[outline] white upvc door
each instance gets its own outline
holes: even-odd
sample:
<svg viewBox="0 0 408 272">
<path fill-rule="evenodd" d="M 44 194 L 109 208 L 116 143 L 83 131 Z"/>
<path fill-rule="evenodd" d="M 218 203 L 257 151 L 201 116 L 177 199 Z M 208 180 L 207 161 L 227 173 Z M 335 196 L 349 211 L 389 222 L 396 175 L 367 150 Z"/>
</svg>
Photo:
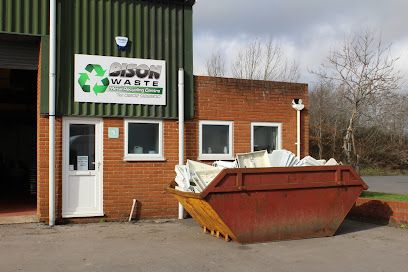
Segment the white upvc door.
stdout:
<svg viewBox="0 0 408 272">
<path fill-rule="evenodd" d="M 103 216 L 103 124 L 102 119 L 90 118 L 63 118 L 63 165 L 62 169 L 63 173 L 62 200 L 62 217 L 80 217 Z"/>
</svg>

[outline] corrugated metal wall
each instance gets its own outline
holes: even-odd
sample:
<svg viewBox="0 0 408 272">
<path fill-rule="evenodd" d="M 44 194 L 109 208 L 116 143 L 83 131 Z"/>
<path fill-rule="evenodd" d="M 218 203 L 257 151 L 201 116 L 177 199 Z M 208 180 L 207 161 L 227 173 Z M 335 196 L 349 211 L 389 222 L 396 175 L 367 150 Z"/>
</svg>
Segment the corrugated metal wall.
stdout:
<svg viewBox="0 0 408 272">
<path fill-rule="evenodd" d="M 48 32 L 48 0 L 0 0 L 0 32 L 5 32 L 22 34 L 33 35 L 46 35 Z"/>
<path fill-rule="evenodd" d="M 49 0 L 0 0 L 0 34 L 4 33 L 22 35 L 33 35 L 41 37 L 41 70 L 39 71 L 41 75 L 40 87 L 41 95 L 41 113 L 48 113 L 48 47 L 49 40 L 48 38 L 49 28 L 48 24 L 49 12 Z"/>
<path fill-rule="evenodd" d="M 192 117 L 194 100 L 193 93 L 192 38 L 192 4 L 179 4 L 174 1 L 106 0 L 58 0 L 58 23 L 60 27 L 58 33 L 57 92 L 57 114 L 62 115 L 85 116 L 128 117 L 161 118 L 177 118 L 177 71 L 179 67 L 184 67 L 186 72 L 185 84 L 186 118 Z M 74 57 L 75 53 L 140 58 L 165 59 L 167 66 L 167 106 L 127 105 L 121 104 L 79 103 L 73 101 L 74 71 Z M 43 35 L 47 33 L 48 11 L 48 0 L 0 0 L 0 8 L 1 20 L 0 31 L 27 34 Z M 115 36 L 128 36 L 131 43 L 128 51 L 120 52 L 116 47 L 114 40 Z M 47 113 L 48 108 L 47 95 L 42 88 L 41 113 Z"/>
<path fill-rule="evenodd" d="M 159 118 L 177 118 L 177 71 L 179 67 L 188 67 L 186 74 L 187 79 L 186 90 L 187 100 L 186 114 L 192 116 L 193 95 L 191 95 L 193 87 L 192 80 L 192 50 L 187 47 L 192 47 L 191 33 L 187 34 L 184 32 L 185 24 L 191 24 L 191 7 L 177 4 L 171 4 L 167 1 L 103 0 L 74 0 L 70 1 L 61 1 L 59 7 L 60 38 L 59 55 L 60 63 L 58 73 L 59 77 L 58 112 L 65 115 L 86 116 L 129 116 Z M 167 106 L 160 106 L 90 103 L 83 103 L 73 102 L 74 66 L 73 58 L 75 53 L 141 58 L 162 59 L 166 60 L 167 68 Z M 131 43 L 128 51 L 122 52 L 117 49 L 114 40 L 116 36 L 128 36 Z"/>
</svg>

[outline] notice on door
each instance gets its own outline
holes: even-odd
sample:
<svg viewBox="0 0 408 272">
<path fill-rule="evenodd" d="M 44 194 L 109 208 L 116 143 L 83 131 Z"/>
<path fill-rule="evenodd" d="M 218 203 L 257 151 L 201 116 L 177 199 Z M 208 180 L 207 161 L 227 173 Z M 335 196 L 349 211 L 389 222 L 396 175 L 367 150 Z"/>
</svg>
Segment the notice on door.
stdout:
<svg viewBox="0 0 408 272">
<path fill-rule="evenodd" d="M 80 171 L 88 171 L 88 156 L 77 156 L 77 170 Z"/>
</svg>

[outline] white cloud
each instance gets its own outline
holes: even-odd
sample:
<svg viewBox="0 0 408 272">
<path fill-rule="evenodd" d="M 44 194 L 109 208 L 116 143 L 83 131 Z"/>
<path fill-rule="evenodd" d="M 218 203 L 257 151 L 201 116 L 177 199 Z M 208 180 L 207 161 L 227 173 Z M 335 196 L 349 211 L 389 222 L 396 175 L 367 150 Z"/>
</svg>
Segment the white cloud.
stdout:
<svg viewBox="0 0 408 272">
<path fill-rule="evenodd" d="M 392 49 L 393 47 L 394 56 L 399 58 L 398 63 L 397 61 L 397 66 L 400 71 L 404 81 L 404 85 L 408 85 L 408 37 L 406 38 L 401 40 L 393 44 Z"/>
<path fill-rule="evenodd" d="M 215 51 L 219 51 L 224 54 L 229 64 L 242 46 L 257 37 L 263 39 L 270 37 L 278 39 L 286 50 L 287 54 L 296 58 L 300 65 L 302 82 L 310 83 L 314 78 L 307 70 L 318 67 L 333 48 L 341 42 L 347 34 L 368 28 L 381 32 L 385 43 L 393 42 L 392 51 L 395 56 L 400 56 L 399 67 L 404 75 L 408 75 L 408 33 L 406 29 L 406 10 L 408 10 L 408 1 L 404 0 L 375 1 L 369 0 L 335 0 L 331 1 L 321 0 L 293 0 L 289 1 L 267 0 L 240 1 L 228 0 L 217 1 L 213 0 L 199 0 L 194 7 L 194 70 L 196 74 L 205 74 L 205 60 Z"/>
</svg>

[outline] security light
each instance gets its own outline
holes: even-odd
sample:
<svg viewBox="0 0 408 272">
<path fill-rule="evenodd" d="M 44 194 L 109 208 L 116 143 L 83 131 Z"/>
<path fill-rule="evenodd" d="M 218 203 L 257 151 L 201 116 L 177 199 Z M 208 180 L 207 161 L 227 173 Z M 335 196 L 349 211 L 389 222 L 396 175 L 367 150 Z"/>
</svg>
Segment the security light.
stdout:
<svg viewBox="0 0 408 272">
<path fill-rule="evenodd" d="M 126 48 L 128 44 L 128 37 L 122 36 L 117 36 L 116 38 L 115 36 L 115 41 L 117 45 L 119 50 L 126 50 Z"/>
<path fill-rule="evenodd" d="M 293 108 L 298 111 L 300 111 L 304 109 L 304 105 L 302 99 L 296 98 L 292 100 L 292 108 Z"/>
</svg>

